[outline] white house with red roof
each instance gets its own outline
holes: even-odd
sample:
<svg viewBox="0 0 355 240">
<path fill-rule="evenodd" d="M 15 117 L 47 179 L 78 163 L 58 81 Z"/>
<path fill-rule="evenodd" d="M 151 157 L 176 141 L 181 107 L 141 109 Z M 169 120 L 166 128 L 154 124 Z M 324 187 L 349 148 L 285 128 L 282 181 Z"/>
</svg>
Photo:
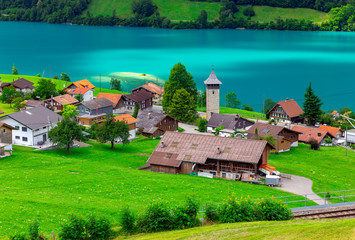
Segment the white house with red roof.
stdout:
<svg viewBox="0 0 355 240">
<path fill-rule="evenodd" d="M 293 123 L 305 123 L 305 119 L 300 115 L 303 114 L 303 111 L 296 101 L 292 99 L 287 99 L 277 103 L 267 114 L 269 115 L 270 119 L 274 119 L 280 121 L 278 122 Z"/>
<path fill-rule="evenodd" d="M 73 89 L 66 89 L 67 93 L 73 97 L 75 98 L 76 96 L 80 94 L 83 95 L 83 101 L 90 101 L 94 99 L 94 94 L 93 96 L 94 90 L 95 89 L 87 88 L 77 88 Z"/>
</svg>

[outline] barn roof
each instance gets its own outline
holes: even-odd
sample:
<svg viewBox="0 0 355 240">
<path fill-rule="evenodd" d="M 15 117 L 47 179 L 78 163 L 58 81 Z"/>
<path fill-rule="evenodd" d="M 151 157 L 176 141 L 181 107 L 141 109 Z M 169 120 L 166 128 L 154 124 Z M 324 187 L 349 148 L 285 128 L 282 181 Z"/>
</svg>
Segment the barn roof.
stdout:
<svg viewBox="0 0 355 240">
<path fill-rule="evenodd" d="M 286 113 L 290 118 L 301 116 L 299 115 L 303 114 L 303 111 L 296 101 L 292 99 L 289 99 L 278 102 L 269 112 L 269 113 L 279 104 Z"/>
<path fill-rule="evenodd" d="M 280 126 L 268 124 L 262 123 L 255 123 L 252 127 L 247 130 L 247 133 L 250 134 L 255 134 L 255 129 L 258 129 L 258 134 L 261 136 L 268 135 L 266 134 L 271 134 L 274 136 L 275 136 L 279 135 L 281 131 L 285 130 L 290 132 L 294 132 L 295 133 L 300 134 L 300 133 L 294 130 L 290 129 Z"/>
<path fill-rule="evenodd" d="M 138 122 L 137 124 L 137 128 L 141 128 L 145 131 L 150 131 L 148 130 L 154 127 L 157 127 L 157 123 L 158 125 L 164 118 L 168 116 L 169 115 L 163 114 L 165 113 L 151 111 L 139 110 L 137 118 Z"/>
<path fill-rule="evenodd" d="M 267 145 L 268 145 L 273 149 L 275 148 L 266 141 L 239 139 L 197 134 L 179 133 L 167 131 L 162 139 L 149 159 L 147 163 L 153 164 L 158 161 L 163 161 L 167 165 L 171 159 L 176 161 L 180 161 L 204 164 L 207 159 L 216 159 L 221 160 L 255 164 L 258 163 Z"/>
<path fill-rule="evenodd" d="M 1 88 L 6 87 L 12 85 L 17 88 L 21 89 L 25 89 L 27 88 L 32 89 L 36 88 L 32 85 L 34 85 L 34 83 L 30 81 L 23 78 L 19 78 L 21 79 L 18 79 L 12 82 L 3 83 L 1 84 Z"/>
<path fill-rule="evenodd" d="M 213 69 L 209 77 L 204 82 L 204 84 L 222 84 L 222 83 L 216 76 L 214 71 Z"/>
</svg>

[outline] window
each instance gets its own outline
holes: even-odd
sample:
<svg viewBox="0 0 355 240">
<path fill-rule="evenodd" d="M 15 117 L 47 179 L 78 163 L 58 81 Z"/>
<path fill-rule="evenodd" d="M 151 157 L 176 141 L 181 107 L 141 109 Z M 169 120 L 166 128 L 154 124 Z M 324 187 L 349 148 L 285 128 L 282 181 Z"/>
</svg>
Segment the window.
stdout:
<svg viewBox="0 0 355 240">
<path fill-rule="evenodd" d="M 216 176 L 216 172 L 212 171 L 209 172 L 212 174 L 214 175 L 212 176 Z"/>
<path fill-rule="evenodd" d="M 46 125 L 45 127 L 42 128 L 45 129 L 46 129 Z"/>
<path fill-rule="evenodd" d="M 226 177 L 226 173 L 223 172 L 222 175 L 222 177 Z"/>
<path fill-rule="evenodd" d="M 20 139 L 20 136 L 15 136 L 15 139 Z"/>
<path fill-rule="evenodd" d="M 27 142 L 28 140 L 28 138 L 26 137 L 22 137 L 22 141 Z"/>
<path fill-rule="evenodd" d="M 6 133 L 6 129 L 3 129 L 3 133 Z"/>
<path fill-rule="evenodd" d="M 26 127 L 22 127 L 22 131 L 25 132 L 27 132 L 27 128 Z"/>
</svg>

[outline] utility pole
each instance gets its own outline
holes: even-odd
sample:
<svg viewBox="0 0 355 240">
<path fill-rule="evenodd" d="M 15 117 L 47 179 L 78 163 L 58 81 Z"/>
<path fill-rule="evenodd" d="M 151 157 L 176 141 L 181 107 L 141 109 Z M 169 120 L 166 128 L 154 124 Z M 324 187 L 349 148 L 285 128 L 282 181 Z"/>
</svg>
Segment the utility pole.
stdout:
<svg viewBox="0 0 355 240">
<path fill-rule="evenodd" d="M 346 155 L 347 157 L 347 137 L 348 131 L 348 127 L 346 127 L 345 139 L 345 143 Z"/>
</svg>

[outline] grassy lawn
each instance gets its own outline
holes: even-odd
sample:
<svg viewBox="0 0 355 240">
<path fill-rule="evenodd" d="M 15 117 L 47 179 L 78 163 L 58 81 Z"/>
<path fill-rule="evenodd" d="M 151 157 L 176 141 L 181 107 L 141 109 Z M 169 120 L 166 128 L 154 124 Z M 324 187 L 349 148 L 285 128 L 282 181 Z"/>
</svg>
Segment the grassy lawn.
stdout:
<svg viewBox="0 0 355 240">
<path fill-rule="evenodd" d="M 35 87 L 37 83 L 42 77 L 31 76 L 25 75 L 18 75 L 4 74 L 0 74 L 1 80 L 3 82 L 11 82 L 20 78 L 24 78 L 34 83 Z M 71 83 L 62 80 L 56 79 L 52 79 L 54 83 L 56 83 L 57 90 L 58 89 L 62 89 L 66 86 L 70 84 Z M 49 78 L 44 78 L 47 79 Z"/>
<path fill-rule="evenodd" d="M 218 179 L 211 179 L 181 175 L 166 174 L 135 170 L 145 164 L 159 140 L 143 140 L 137 141 L 125 146 L 117 145 L 117 150 L 111 150 L 108 145 L 92 143 L 93 147 L 73 149 L 69 155 L 64 149 L 51 151 L 34 151 L 30 148 L 15 146 L 13 156 L 0 159 L 0 187 L 1 191 L 0 200 L 0 236 L 6 236 L 15 230 L 25 231 L 30 220 L 37 218 L 40 222 L 42 231 L 49 234 L 53 231 L 58 232 L 61 220 L 67 217 L 71 213 L 77 213 L 84 216 L 90 213 L 95 213 L 108 217 L 114 224 L 118 223 L 120 209 L 127 204 L 137 212 L 152 201 L 163 200 L 173 204 L 183 201 L 186 195 L 193 195 L 199 200 L 200 204 L 209 203 L 220 203 L 230 194 L 234 193 L 236 197 L 248 197 L 252 199 L 275 196 L 284 196 L 288 193 L 264 186 Z"/>
<path fill-rule="evenodd" d="M 272 165 L 276 166 L 279 171 L 291 174 L 302 176 L 309 178 L 313 181 L 313 192 L 322 192 L 355 189 L 355 152 L 348 151 L 348 156 L 345 156 L 345 149 L 338 147 L 321 147 L 320 151 L 309 150 L 309 146 L 304 144 L 300 144 L 299 147 L 291 148 L 291 151 L 278 154 L 279 155 L 270 154 L 269 163 Z M 355 195 L 354 191 L 351 195 Z"/>
<path fill-rule="evenodd" d="M 123 94 L 128 94 L 130 93 L 123 92 L 121 91 L 108 89 L 96 87 L 94 91 L 94 96 L 97 97 L 97 96 L 100 92 L 105 93 L 111 93 L 120 94 L 125 93 Z"/>
<path fill-rule="evenodd" d="M 127 239 L 138 239 L 142 240 L 165 239 L 228 239 L 298 239 L 354 239 L 355 223 L 355 219 L 337 220 L 323 219 L 321 220 L 297 220 L 278 222 L 257 222 L 245 223 L 221 224 L 206 226 L 183 230 L 149 234 L 142 234 L 124 238 Z"/>
<path fill-rule="evenodd" d="M 321 23 L 329 19 L 329 14 L 312 9 L 302 8 L 283 8 L 264 6 L 254 6 L 255 16 L 251 20 L 262 22 L 266 22 L 275 21 L 279 17 L 282 19 L 301 19 L 310 20 L 316 23 Z M 235 15 L 238 17 L 244 17 L 243 9 L 247 6 L 239 6 L 239 12 Z"/>
<path fill-rule="evenodd" d="M 230 108 L 224 107 L 220 107 L 220 108 L 219 112 L 222 114 L 238 114 L 242 117 L 250 119 L 256 119 L 256 118 L 260 119 L 265 120 L 266 118 L 265 114 L 257 112 L 253 112 L 240 109 Z M 197 111 L 199 111 L 206 112 L 206 108 L 204 107 L 202 108 L 198 108 Z"/>
<path fill-rule="evenodd" d="M 219 15 L 220 3 L 208 2 L 192 2 L 188 0 L 152 0 L 158 6 L 161 16 L 166 16 L 172 20 L 195 20 L 200 14 L 201 10 L 206 10 L 208 14 L 208 19 L 211 20 L 217 19 Z M 112 15 L 112 11 L 115 10 L 118 16 L 126 18 L 132 16 L 131 3 L 132 5 L 133 0 L 92 0 L 88 8 L 91 14 L 95 16 L 102 14 L 103 15 Z M 83 13 L 85 16 L 86 12 Z"/>
</svg>

